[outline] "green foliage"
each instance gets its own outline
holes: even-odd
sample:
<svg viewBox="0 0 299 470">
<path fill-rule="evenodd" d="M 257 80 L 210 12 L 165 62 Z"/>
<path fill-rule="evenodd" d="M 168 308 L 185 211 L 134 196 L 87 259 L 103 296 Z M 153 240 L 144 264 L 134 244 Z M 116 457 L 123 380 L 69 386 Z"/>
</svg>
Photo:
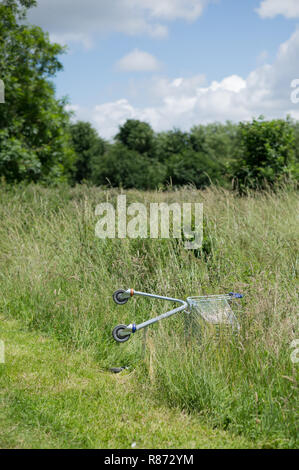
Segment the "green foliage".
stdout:
<svg viewBox="0 0 299 470">
<path fill-rule="evenodd" d="M 287 178 L 299 179 L 299 168 L 293 157 L 295 142 L 293 136 L 296 125 L 289 119 L 264 122 L 259 122 L 234 124 L 228 121 L 224 124 L 217 123 L 197 126 L 191 129 L 190 133 L 175 129 L 155 134 L 147 123 L 129 119 L 121 128 L 116 137 L 117 143 L 109 146 L 109 152 L 93 167 L 91 180 L 96 184 L 105 184 L 109 181 L 112 186 L 121 185 L 126 188 L 150 189 L 170 182 L 176 186 L 192 184 L 198 188 L 205 188 L 212 183 L 221 186 L 230 187 L 232 179 L 238 180 L 240 187 L 260 188 L 264 184 L 276 184 Z M 238 157 L 234 159 L 236 152 Z"/>
<path fill-rule="evenodd" d="M 25 23 L 27 8 L 34 6 L 36 2 L 28 0 L 18 1 L 8 0 L 1 3 L 0 8 L 0 68 L 1 78 L 5 84 L 5 104 L 0 105 L 1 157 L 1 173 L 9 182 L 23 179 L 36 181 L 37 179 L 49 182 L 65 180 L 70 173 L 76 156 L 71 148 L 68 131 L 69 114 L 64 110 L 65 102 L 55 99 L 54 85 L 48 79 L 63 67 L 56 57 L 64 51 L 60 45 L 49 42 L 48 34 L 43 32 L 39 27 L 29 25 Z M 17 155 L 12 157 L 15 150 Z"/>
<path fill-rule="evenodd" d="M 224 124 L 218 123 L 213 123 L 205 125 L 201 125 L 193 127 L 190 132 L 190 140 L 193 150 L 200 152 L 205 152 L 210 160 L 211 159 L 223 166 L 229 162 L 232 158 L 237 142 L 238 125 L 228 121 Z"/>
<path fill-rule="evenodd" d="M 191 149 L 190 138 L 188 132 L 183 132 L 178 129 L 173 130 L 159 133 L 156 138 L 157 142 L 156 148 L 157 158 L 162 162 L 167 162 L 173 155 L 182 154 L 186 150 Z"/>
<path fill-rule="evenodd" d="M 80 183 L 84 180 L 90 180 L 94 171 L 95 173 L 99 160 L 104 153 L 106 148 L 106 144 L 104 140 L 99 137 L 96 130 L 91 125 L 89 122 L 78 121 L 77 123 L 71 124 L 70 129 L 73 147 L 77 155 L 74 174 L 74 182 Z"/>
<path fill-rule="evenodd" d="M 157 161 L 150 158 L 146 155 L 137 153 L 137 151 L 128 149 L 125 145 L 118 143 L 110 147 L 107 152 L 98 162 L 92 177 L 93 183 L 99 185 L 110 185 L 118 187 L 142 189 L 154 189 L 163 183 L 165 176 L 165 168 Z"/>
<path fill-rule="evenodd" d="M 173 154 L 167 163 L 168 167 L 168 175 L 174 185 L 181 185 L 192 184 L 198 188 L 203 188 L 210 185 L 212 181 L 215 185 L 221 177 L 219 165 L 213 160 L 207 158 L 207 155 L 201 152 L 196 152 L 192 150 L 186 150 L 179 154 Z"/>
<path fill-rule="evenodd" d="M 41 164 L 35 152 L 28 149 L 24 143 L 15 137 L 9 137 L 8 131 L 0 131 L 0 175 L 5 178 L 6 181 L 10 181 L 19 182 L 23 180 L 36 181 L 39 179 L 41 172 Z"/>
<path fill-rule="evenodd" d="M 297 162 L 299 162 L 299 121 L 292 121 L 292 125 L 294 132 L 295 150 L 295 157 Z"/>
<path fill-rule="evenodd" d="M 261 118 L 248 123 L 239 123 L 239 144 L 236 151 L 237 157 L 235 161 L 232 165 L 233 175 L 242 191 L 245 187 L 256 188 L 261 188 L 282 181 L 291 176 L 293 166 L 295 162 L 294 155 L 294 131 L 288 120 L 279 120 L 265 121 Z"/>
<path fill-rule="evenodd" d="M 291 165 L 291 173 L 293 181 L 298 185 L 299 179 L 299 121 L 292 120 L 289 116 L 289 121 L 293 129 L 294 133 L 294 144 L 295 156 L 295 160 Z"/>
<path fill-rule="evenodd" d="M 157 136 L 157 158 L 167 166 L 167 181 L 171 180 L 174 185 L 183 185 L 192 183 L 199 188 L 204 188 L 212 183 L 225 185 L 227 172 L 225 164 L 233 144 L 232 132 L 231 128 L 234 129 L 234 125 L 229 123 L 222 125 L 217 123 L 205 126 L 199 126 L 192 129 L 190 133 L 185 132 L 175 129 L 171 131 L 159 133 Z"/>
<path fill-rule="evenodd" d="M 154 148 L 154 133 L 151 127 L 148 123 L 137 120 L 129 119 L 120 127 L 119 132 L 115 137 L 117 142 L 121 143 L 129 149 L 150 156 L 152 155 Z"/>
</svg>

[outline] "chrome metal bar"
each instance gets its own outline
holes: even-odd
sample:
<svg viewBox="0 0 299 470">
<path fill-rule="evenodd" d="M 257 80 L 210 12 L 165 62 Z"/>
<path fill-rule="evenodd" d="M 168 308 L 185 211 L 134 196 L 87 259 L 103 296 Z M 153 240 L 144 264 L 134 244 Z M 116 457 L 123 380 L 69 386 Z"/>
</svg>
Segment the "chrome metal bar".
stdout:
<svg viewBox="0 0 299 470">
<path fill-rule="evenodd" d="M 138 325 L 136 325 L 136 331 L 138 331 L 142 329 L 163 319 L 167 318 L 188 308 L 188 304 L 186 302 L 182 301 L 179 301 L 183 304 L 182 306 L 165 313 L 155 318 L 149 320 Z"/>
<path fill-rule="evenodd" d="M 180 299 L 169 297 L 152 294 L 141 292 L 133 290 L 133 294 L 134 296 L 136 295 L 148 297 L 158 299 L 169 301 L 177 302 L 182 303 L 186 303 L 186 302 Z M 130 292 L 130 288 L 127 292 L 125 293 Z"/>
<path fill-rule="evenodd" d="M 178 307 L 167 312 L 159 316 L 144 322 L 138 325 L 136 325 L 136 331 L 138 331 L 144 328 L 161 320 L 169 317 L 184 310 L 188 309 L 188 304 L 187 302 L 183 300 L 170 297 L 163 296 L 136 291 L 134 290 L 134 295 L 142 296 L 156 299 L 168 301 L 181 303 L 183 305 L 180 307 Z"/>
</svg>

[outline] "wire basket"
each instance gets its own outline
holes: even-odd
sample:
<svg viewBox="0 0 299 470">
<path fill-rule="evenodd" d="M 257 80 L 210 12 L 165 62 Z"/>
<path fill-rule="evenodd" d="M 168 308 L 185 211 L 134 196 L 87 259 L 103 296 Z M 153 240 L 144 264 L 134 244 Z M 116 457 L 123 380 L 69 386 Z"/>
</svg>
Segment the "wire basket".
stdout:
<svg viewBox="0 0 299 470">
<path fill-rule="evenodd" d="M 188 334 L 188 336 L 198 334 L 202 337 L 204 331 L 207 334 L 207 330 L 218 338 L 223 336 L 223 334 L 236 333 L 240 330 L 240 326 L 236 316 L 233 311 L 230 304 L 232 297 L 229 295 L 211 295 L 209 296 L 200 296 L 187 298 L 189 309 L 185 327 Z"/>
</svg>

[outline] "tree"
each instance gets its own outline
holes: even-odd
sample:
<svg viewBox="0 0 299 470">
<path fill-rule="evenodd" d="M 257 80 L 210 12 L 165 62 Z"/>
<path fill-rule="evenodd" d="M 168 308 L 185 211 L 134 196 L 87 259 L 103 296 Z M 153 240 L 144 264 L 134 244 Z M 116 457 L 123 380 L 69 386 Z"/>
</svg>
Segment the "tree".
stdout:
<svg viewBox="0 0 299 470">
<path fill-rule="evenodd" d="M 232 160 L 234 150 L 237 143 L 238 129 L 238 125 L 228 121 L 224 124 L 216 122 L 205 125 L 196 126 L 191 129 L 190 136 L 190 141 L 193 149 L 198 152 L 204 152 L 212 159 L 219 162 L 220 165 L 225 165 Z"/>
<path fill-rule="evenodd" d="M 157 137 L 156 151 L 157 157 L 159 161 L 164 162 L 168 161 L 171 156 L 175 154 L 180 154 L 186 150 L 191 148 L 190 139 L 189 134 L 178 129 L 172 129 L 174 130 L 159 133 Z"/>
<path fill-rule="evenodd" d="M 295 154 L 295 158 L 299 163 L 299 121 L 297 121 L 289 117 L 289 121 L 294 131 L 294 144 Z"/>
<path fill-rule="evenodd" d="M 209 186 L 211 182 L 217 184 L 221 178 L 221 173 L 219 173 L 219 165 L 215 161 L 208 159 L 206 154 L 201 152 L 196 152 L 192 149 L 188 149 L 179 154 L 173 154 L 167 163 L 167 175 L 171 180 L 174 185 L 183 185 L 192 184 L 199 188 L 203 188 Z"/>
<path fill-rule="evenodd" d="M 298 185 L 299 177 L 299 121 L 296 121 L 290 118 L 289 119 L 291 123 L 291 124 L 294 131 L 294 142 L 295 160 L 291 168 L 291 175 L 294 180 Z"/>
<path fill-rule="evenodd" d="M 69 114 L 64 110 L 65 100 L 56 100 L 54 86 L 50 80 L 63 67 L 57 58 L 64 50 L 60 45 L 50 42 L 48 35 L 38 27 L 26 24 L 26 15 L 27 9 L 36 5 L 36 0 L 4 0 L 0 5 L 0 62 L 1 78 L 5 84 L 5 104 L 0 104 L 0 173 L 9 181 L 32 180 L 59 181 L 68 179 L 75 160 L 75 154 L 72 149 L 68 130 L 69 120 Z"/>
<path fill-rule="evenodd" d="M 77 123 L 70 125 L 71 138 L 74 149 L 77 155 L 77 159 L 75 164 L 74 177 L 74 181 L 80 183 L 84 180 L 91 180 L 92 173 L 97 165 L 98 159 L 104 154 L 106 147 L 105 141 L 99 137 L 97 132 L 89 122 L 78 121 Z"/>
<path fill-rule="evenodd" d="M 291 176 L 295 161 L 294 152 L 294 130 L 288 120 L 283 120 L 279 119 L 265 122 L 261 116 L 258 120 L 254 119 L 253 122 L 239 123 L 239 144 L 236 151 L 237 157 L 232 165 L 232 175 L 236 179 L 241 190 L 245 187 L 258 188 L 262 188 L 268 185 L 272 186 L 273 184 Z"/>
<path fill-rule="evenodd" d="M 155 141 L 154 137 L 154 132 L 151 127 L 148 123 L 137 120 L 129 119 L 120 128 L 118 133 L 115 138 L 117 142 L 121 143 L 129 149 L 137 152 L 141 154 L 146 154 L 149 156 L 153 156 L 154 152 L 154 147 Z"/>
<path fill-rule="evenodd" d="M 163 183 L 165 176 L 165 168 L 159 162 L 148 157 L 144 154 L 140 154 L 135 150 L 131 150 L 121 143 L 116 143 L 110 147 L 103 157 L 98 162 L 96 169 L 91 176 L 95 185 L 110 185 L 117 187 L 143 189 L 154 189 L 158 187 Z"/>
</svg>

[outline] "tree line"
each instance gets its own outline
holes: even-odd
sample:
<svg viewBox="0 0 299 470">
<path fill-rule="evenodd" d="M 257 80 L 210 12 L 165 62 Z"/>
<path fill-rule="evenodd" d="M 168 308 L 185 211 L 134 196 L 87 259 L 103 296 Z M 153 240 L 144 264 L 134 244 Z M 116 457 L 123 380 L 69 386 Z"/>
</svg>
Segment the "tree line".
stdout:
<svg viewBox="0 0 299 470">
<path fill-rule="evenodd" d="M 50 42 L 48 34 L 39 27 L 26 23 L 26 11 L 36 4 L 36 0 L 3 0 L 0 5 L 0 77 L 5 84 L 5 104 L 0 104 L 0 177 L 11 184 L 23 181 L 51 184 L 62 182 L 73 184 L 86 182 L 90 184 L 142 189 L 162 188 L 170 184 L 175 186 L 190 184 L 202 189 L 212 183 L 224 186 L 234 185 L 241 189 L 249 187 L 258 188 L 291 179 L 299 181 L 299 123 L 290 118 L 267 121 L 261 117 L 250 122 L 198 125 L 187 132 L 177 129 L 156 133 L 147 122 L 130 119 L 122 125 L 111 143 L 101 138 L 90 123 L 80 121 L 72 124 L 71 115 L 65 110 L 66 100 L 57 100 L 52 79 L 63 67 L 58 57 L 66 51 L 60 45 Z"/>
<path fill-rule="evenodd" d="M 198 188 L 204 188 L 212 183 L 226 187 L 233 185 L 241 188 L 259 188 L 292 179 L 298 181 L 299 143 L 299 123 L 294 122 L 289 118 L 266 121 L 261 117 L 250 122 L 233 123 L 229 122 L 194 126 L 188 133 L 177 129 L 155 133 L 148 123 L 130 119 L 121 126 L 112 144 L 100 138 L 89 123 L 80 121 L 70 126 L 73 145 L 78 158 L 75 164 L 76 168 L 75 183 L 89 182 L 96 185 L 121 186 L 125 188 L 152 189 L 169 185 L 178 186 L 192 184 Z"/>
</svg>

